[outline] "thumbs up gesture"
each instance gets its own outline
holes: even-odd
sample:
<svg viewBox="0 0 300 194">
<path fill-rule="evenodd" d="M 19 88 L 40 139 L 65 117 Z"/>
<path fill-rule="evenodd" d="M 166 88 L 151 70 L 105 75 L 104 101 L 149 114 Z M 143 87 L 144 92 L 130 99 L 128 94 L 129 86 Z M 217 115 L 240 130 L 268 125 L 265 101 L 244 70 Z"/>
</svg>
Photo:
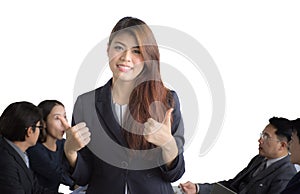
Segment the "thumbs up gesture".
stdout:
<svg viewBox="0 0 300 194">
<path fill-rule="evenodd" d="M 173 137 L 171 133 L 171 116 L 173 109 L 171 108 L 166 112 L 165 117 L 162 123 L 160 123 L 151 118 L 148 119 L 147 122 L 144 123 L 144 136 L 147 141 L 157 146 L 161 147 L 172 139 Z"/>
<path fill-rule="evenodd" d="M 77 156 L 77 151 L 78 151 L 88 144 L 90 141 L 90 137 L 91 133 L 89 131 L 88 127 L 86 127 L 86 123 L 82 122 L 72 127 L 70 126 L 64 117 L 60 116 L 59 118 L 61 122 L 65 129 L 66 135 L 66 140 L 64 146 L 64 150 L 66 155 L 69 160 L 70 164 L 75 163 Z"/>
<path fill-rule="evenodd" d="M 165 117 L 162 123 L 160 123 L 151 118 L 148 119 L 144 124 L 144 138 L 150 143 L 162 148 L 162 154 L 163 158 L 167 165 L 168 166 L 170 166 L 172 162 L 177 155 L 178 154 L 178 150 L 176 142 L 171 132 L 171 119 L 173 108 L 170 109 L 166 111 Z"/>
</svg>

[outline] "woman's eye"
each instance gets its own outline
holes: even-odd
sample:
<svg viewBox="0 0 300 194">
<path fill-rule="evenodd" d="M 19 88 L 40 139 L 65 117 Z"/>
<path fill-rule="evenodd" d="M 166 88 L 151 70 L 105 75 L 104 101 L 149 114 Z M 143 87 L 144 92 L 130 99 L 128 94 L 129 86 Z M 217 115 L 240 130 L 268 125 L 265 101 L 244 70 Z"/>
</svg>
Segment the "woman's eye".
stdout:
<svg viewBox="0 0 300 194">
<path fill-rule="evenodd" d="M 117 45 L 117 46 L 114 47 L 115 50 L 119 51 L 123 51 L 124 50 L 123 47 Z"/>
<path fill-rule="evenodd" d="M 141 54 L 140 50 L 136 49 L 135 50 L 134 48 L 133 53 L 137 54 Z"/>
</svg>

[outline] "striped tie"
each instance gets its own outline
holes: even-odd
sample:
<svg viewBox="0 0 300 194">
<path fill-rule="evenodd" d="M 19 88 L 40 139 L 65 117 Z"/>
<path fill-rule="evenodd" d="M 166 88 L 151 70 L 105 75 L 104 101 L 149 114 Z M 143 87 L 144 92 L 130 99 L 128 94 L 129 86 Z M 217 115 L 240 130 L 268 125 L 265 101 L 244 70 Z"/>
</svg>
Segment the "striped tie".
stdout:
<svg viewBox="0 0 300 194">
<path fill-rule="evenodd" d="M 263 160 L 261 164 L 259 166 L 255 171 L 252 176 L 255 177 L 256 176 L 262 171 L 266 168 L 267 164 L 267 160 L 265 160 L 267 159 Z"/>
</svg>

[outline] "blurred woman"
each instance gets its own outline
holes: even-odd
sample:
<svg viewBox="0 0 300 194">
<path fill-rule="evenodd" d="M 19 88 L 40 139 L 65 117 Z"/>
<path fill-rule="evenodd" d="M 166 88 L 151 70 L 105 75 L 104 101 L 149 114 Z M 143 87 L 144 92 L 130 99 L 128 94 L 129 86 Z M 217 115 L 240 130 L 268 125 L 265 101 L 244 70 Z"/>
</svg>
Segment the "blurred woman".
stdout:
<svg viewBox="0 0 300 194">
<path fill-rule="evenodd" d="M 68 172 L 68 163 L 64 155 L 64 144 L 65 140 L 63 137 L 65 130 L 59 118 L 60 117 L 66 118 L 66 112 L 63 104 L 56 100 L 46 100 L 41 102 L 38 106 L 43 112 L 43 118 L 45 126 L 45 131 L 46 133 L 44 137 L 40 137 L 37 144 L 33 147 L 28 150 L 28 154 L 29 156 L 31 169 L 34 171 L 38 179 L 40 185 L 54 192 L 58 193 L 59 186 L 61 183 L 68 186 L 72 189 L 75 185 Z"/>
</svg>

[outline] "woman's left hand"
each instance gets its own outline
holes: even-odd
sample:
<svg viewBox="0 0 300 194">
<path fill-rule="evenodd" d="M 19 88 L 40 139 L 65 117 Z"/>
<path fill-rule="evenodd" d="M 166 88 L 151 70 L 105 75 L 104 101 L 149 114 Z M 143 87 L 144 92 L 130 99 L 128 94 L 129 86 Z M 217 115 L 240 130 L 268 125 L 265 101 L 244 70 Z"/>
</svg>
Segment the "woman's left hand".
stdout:
<svg viewBox="0 0 300 194">
<path fill-rule="evenodd" d="M 166 112 L 165 117 L 162 123 L 160 123 L 151 118 L 148 119 L 144 124 L 145 129 L 144 130 L 144 136 L 147 141 L 161 148 L 162 150 L 162 155 L 163 159 L 166 163 L 167 167 L 171 166 L 172 162 L 177 155 L 178 154 L 178 150 L 176 142 L 171 132 L 171 119 L 173 108 L 171 108 Z"/>
<path fill-rule="evenodd" d="M 173 137 L 171 131 L 171 117 L 173 109 L 173 107 L 166 112 L 165 117 L 162 123 L 160 123 L 155 120 L 151 118 L 148 119 L 147 122 L 144 123 L 144 136 L 145 138 L 148 142 L 160 147 L 162 147 L 167 143 L 171 141 Z"/>
<path fill-rule="evenodd" d="M 148 119 L 144 124 L 145 129 L 144 130 L 144 136 L 147 141 L 161 148 L 162 150 L 162 156 L 164 161 L 165 161 L 168 168 L 172 166 L 172 162 L 178 154 L 178 150 L 176 142 L 171 132 L 171 119 L 173 108 L 171 108 L 166 112 L 165 117 L 162 123 L 160 123 L 151 118 Z"/>
</svg>

